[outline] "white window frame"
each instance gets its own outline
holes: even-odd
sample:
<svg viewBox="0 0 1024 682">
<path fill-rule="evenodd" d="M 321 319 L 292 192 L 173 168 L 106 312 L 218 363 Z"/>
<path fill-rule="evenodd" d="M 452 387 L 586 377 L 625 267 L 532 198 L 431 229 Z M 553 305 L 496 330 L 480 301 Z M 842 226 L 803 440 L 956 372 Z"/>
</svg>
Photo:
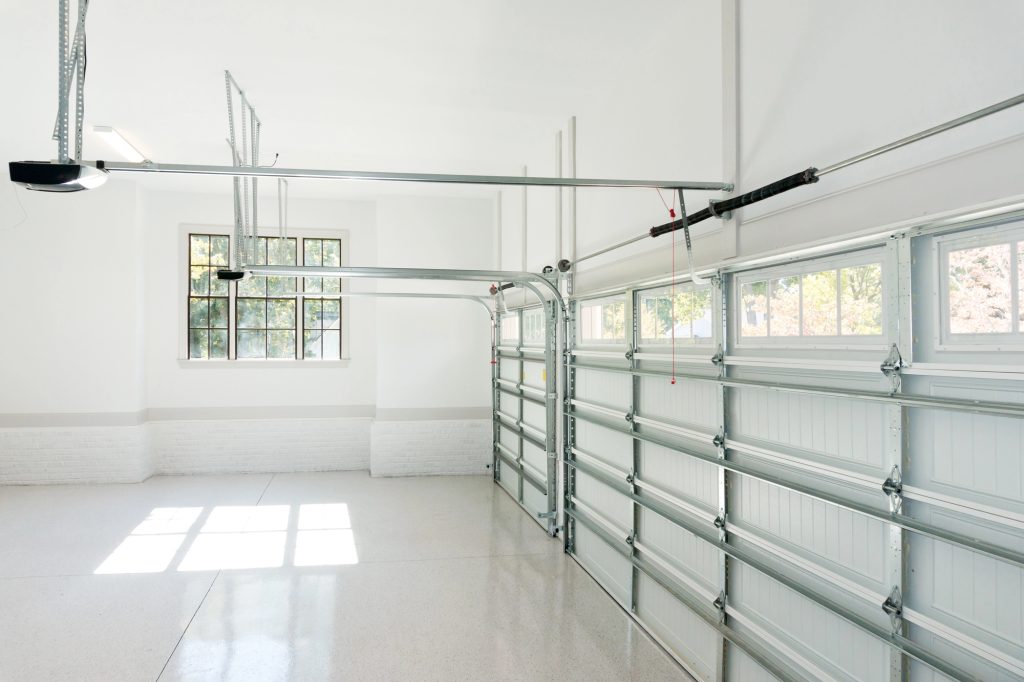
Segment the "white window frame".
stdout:
<svg viewBox="0 0 1024 682">
<path fill-rule="evenodd" d="M 691 330 L 691 336 L 677 336 L 675 340 L 676 346 L 693 347 L 714 346 L 717 342 L 720 318 L 716 311 L 716 287 L 710 284 L 698 286 L 691 282 L 675 284 L 675 294 L 690 293 L 697 291 L 707 291 L 710 296 L 711 336 L 707 337 L 694 337 Z M 672 343 L 671 339 L 643 339 L 642 334 L 642 299 L 645 294 L 652 292 L 662 292 L 666 295 L 671 296 L 672 284 L 634 290 L 636 304 L 637 326 L 637 341 L 638 347 L 651 352 L 656 352 L 660 350 L 669 350 Z"/>
<path fill-rule="evenodd" d="M 631 342 L 631 327 L 632 322 L 628 317 L 630 306 L 625 292 L 585 298 L 576 299 L 576 337 L 575 342 L 578 347 L 601 348 L 612 348 L 616 349 L 628 346 Z M 623 302 L 625 314 L 624 325 L 624 339 L 583 339 L 582 309 L 588 305 L 600 304 L 619 300 Z"/>
<path fill-rule="evenodd" d="M 178 282 L 178 358 L 179 366 L 191 368 L 210 367 L 278 367 L 282 366 L 301 367 L 347 367 L 350 362 L 350 332 L 351 322 L 350 299 L 346 297 L 341 298 L 341 359 L 330 360 L 287 358 L 236 358 L 236 337 L 237 329 L 236 310 L 237 292 L 235 287 L 229 286 L 229 310 L 228 359 L 202 359 L 189 357 L 189 334 L 188 303 L 190 296 L 189 283 L 187 275 L 190 261 L 190 234 L 205 234 L 235 238 L 233 226 L 193 224 L 179 224 L 179 255 L 175 275 Z M 349 260 L 350 237 L 348 230 L 333 230 L 289 228 L 289 238 L 297 238 L 297 263 L 302 260 L 302 242 L 303 238 L 318 239 L 335 239 L 341 241 L 341 266 L 348 266 Z M 297 313 L 296 342 L 297 349 L 301 347 L 302 342 L 303 297 L 297 296 L 295 300 Z M 345 278 L 340 280 L 342 293 L 349 292 L 349 281 Z M 298 277 L 297 287 L 302 288 L 302 278 Z M 267 234 L 260 237 L 275 238 L 274 234 Z"/>
<path fill-rule="evenodd" d="M 739 349 L 777 349 L 781 348 L 823 350 L 888 350 L 893 340 L 889 338 L 891 326 L 889 299 L 896 294 L 892 289 L 891 265 L 883 246 L 849 254 L 824 257 L 762 269 L 738 272 L 733 275 L 729 314 L 734 331 L 735 346 Z M 802 278 L 806 274 L 866 265 L 877 264 L 881 267 L 882 298 L 880 303 L 882 333 L 875 335 L 789 336 L 785 337 L 757 336 L 742 336 L 742 286 L 746 284 L 794 276 Z M 842 284 L 837 280 L 837 330 L 841 329 L 842 302 Z M 801 298 L 799 328 L 803 327 L 802 289 Z M 767 312 L 767 322 L 770 331 L 770 308 Z M 771 290 L 766 293 L 770 306 Z"/>
<path fill-rule="evenodd" d="M 1024 351 L 1024 324 L 1018 318 L 1023 305 L 1019 283 L 1019 270 L 1018 249 L 1024 242 L 1024 227 L 1019 223 L 973 230 L 968 233 L 953 233 L 936 237 L 932 240 L 933 261 L 936 265 L 933 293 L 934 315 L 938 323 L 934 333 L 934 349 L 942 351 Z M 950 329 L 948 259 L 951 251 L 997 245 L 1010 243 L 1011 332 L 980 334 L 952 334 Z"/>
</svg>

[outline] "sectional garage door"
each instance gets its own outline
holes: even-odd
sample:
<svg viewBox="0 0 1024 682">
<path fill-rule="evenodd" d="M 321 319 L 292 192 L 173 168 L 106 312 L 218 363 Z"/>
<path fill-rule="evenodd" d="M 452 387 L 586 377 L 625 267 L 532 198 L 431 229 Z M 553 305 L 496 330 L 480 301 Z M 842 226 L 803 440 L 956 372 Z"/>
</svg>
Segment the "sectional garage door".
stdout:
<svg viewBox="0 0 1024 682">
<path fill-rule="evenodd" d="M 526 511 L 553 535 L 556 527 L 556 440 L 558 404 L 556 397 L 556 311 L 552 303 L 544 306 L 511 311 L 499 316 L 496 326 L 496 342 L 494 388 L 494 478 Z"/>
<path fill-rule="evenodd" d="M 711 281 L 612 292 L 572 303 L 566 498 L 568 550 L 608 591 L 698 679 L 961 679 L 1010 680 L 1024 677 L 1024 309 L 1024 223 L 950 225 L 940 231 L 917 231 L 815 257 L 720 273 Z"/>
</svg>

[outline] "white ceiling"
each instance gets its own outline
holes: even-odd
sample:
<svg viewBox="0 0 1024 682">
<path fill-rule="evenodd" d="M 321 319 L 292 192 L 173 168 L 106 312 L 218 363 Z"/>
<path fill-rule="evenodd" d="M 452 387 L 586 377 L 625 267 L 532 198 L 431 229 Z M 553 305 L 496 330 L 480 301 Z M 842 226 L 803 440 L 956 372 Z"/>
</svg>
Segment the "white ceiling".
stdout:
<svg viewBox="0 0 1024 682">
<path fill-rule="evenodd" d="M 685 86 L 677 70 L 668 67 L 679 60 L 680 37 L 720 29 L 703 15 L 719 11 L 715 3 L 645 0 L 641 2 L 518 0 L 437 0 L 433 2 L 328 0 L 277 2 L 245 0 L 142 2 L 135 0 L 93 0 L 89 10 L 86 124 L 114 126 L 152 159 L 161 162 L 228 164 L 223 68 L 229 68 L 245 89 L 263 121 L 264 164 L 280 152 L 280 166 L 368 170 L 518 174 L 526 158 L 554 158 L 554 134 L 572 114 L 629 118 L 636 110 L 678 101 L 665 96 Z M 0 147 L 6 158 L 51 158 L 55 154 L 50 135 L 56 103 L 56 0 L 0 0 L 0 91 L 4 100 Z M 221 188 L 225 179 L 157 177 L 145 181 L 173 189 Z M 308 181 L 294 185 L 295 196 L 335 194 L 336 183 Z M 113 153 L 99 140 L 87 136 L 84 158 L 113 158 Z M 601 135 L 626 135 L 629 128 L 609 126 Z M 623 175 L 654 175 L 623 168 Z"/>
</svg>

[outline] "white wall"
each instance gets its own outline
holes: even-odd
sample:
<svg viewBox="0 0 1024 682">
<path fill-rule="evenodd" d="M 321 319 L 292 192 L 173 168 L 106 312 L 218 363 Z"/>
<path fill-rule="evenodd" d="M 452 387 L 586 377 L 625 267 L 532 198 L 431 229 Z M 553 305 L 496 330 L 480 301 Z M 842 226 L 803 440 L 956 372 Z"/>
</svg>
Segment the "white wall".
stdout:
<svg viewBox="0 0 1024 682">
<path fill-rule="evenodd" d="M 603 7 L 600 11 L 579 11 L 571 20 L 573 27 L 605 45 L 601 57 L 587 53 L 601 68 L 585 64 L 566 74 L 566 83 L 587 83 L 568 104 L 555 98 L 565 113 L 564 120 L 551 129 L 550 135 L 522 148 L 521 165 L 509 171 L 517 175 L 525 164 L 531 175 L 555 175 L 555 133 L 563 128 L 563 172 L 569 174 L 567 118 L 577 116 L 577 177 L 721 181 L 723 133 L 722 106 L 722 11 L 718 3 L 684 0 Z M 580 255 L 633 236 L 669 218 L 654 189 L 578 189 L 578 247 Z M 555 263 L 555 192 L 552 188 L 529 188 L 527 266 L 533 271 Z M 502 268 L 522 270 L 522 189 L 506 189 L 502 191 Z M 563 199 L 563 256 L 569 257 L 568 190 Z M 694 191 L 688 201 L 702 201 L 710 195 Z M 671 193 L 663 193 L 670 204 Z"/>
<path fill-rule="evenodd" d="M 99 190 L 63 196 L 12 190 L 4 199 L 2 216 L 20 218 L 19 199 L 28 217 L 20 225 L 0 228 L 0 286 L 11 293 L 4 306 L 10 322 L 0 340 L 0 483 L 139 481 L 155 473 L 307 470 L 369 468 L 373 451 L 382 454 L 381 472 L 395 474 L 486 473 L 490 447 L 479 447 L 481 426 L 489 416 L 489 317 L 480 305 L 461 301 L 348 299 L 344 322 L 349 329 L 343 362 L 190 362 L 182 358 L 187 256 L 185 235 L 190 227 L 231 225 L 231 194 L 203 194 L 137 189 L 134 182 L 115 179 Z M 292 199 L 289 207 L 292 230 L 348 231 L 347 264 L 463 268 L 493 268 L 494 195 L 482 199 L 460 196 L 444 198 Z M 383 283 L 391 291 L 460 291 L 485 294 L 487 282 L 468 285 L 414 281 Z M 372 420 L 377 417 L 395 425 L 380 432 L 387 442 L 374 449 Z M 424 434 L 432 433 L 439 447 L 416 458 Z M 377 280 L 354 280 L 345 285 L 356 291 L 375 291 Z M 260 208 L 264 216 L 275 216 L 276 204 L 269 192 Z"/>
<path fill-rule="evenodd" d="M 143 407 L 142 382 L 139 359 L 143 346 L 138 334 L 140 285 L 137 267 L 143 233 L 135 219 L 137 199 L 134 183 L 113 181 L 101 191 L 59 196 L 28 192 L 8 186 L 4 188 L 5 217 L 15 219 L 0 226 L 0 287 L 4 291 L 3 316 L 0 344 L 0 414 L 49 413 L 119 413 L 136 413 Z"/>
<path fill-rule="evenodd" d="M 483 306 L 464 300 L 383 299 L 377 301 L 377 407 L 384 409 L 485 407 L 490 405 L 490 320 Z M 493 269 L 494 203 L 492 199 L 456 199 L 413 197 L 389 197 L 378 202 L 378 261 L 389 266 L 448 269 Z M 379 291 L 443 291 L 487 296 L 489 282 L 457 284 L 419 281 L 383 280 L 378 283 Z"/>
<path fill-rule="evenodd" d="M 735 74 L 724 68 L 723 113 L 728 113 L 733 83 L 739 124 L 736 130 L 725 129 L 724 151 L 737 147 L 734 160 L 724 153 L 722 170 L 705 165 L 701 179 L 735 180 L 741 193 L 812 166 L 820 168 L 1023 92 L 1020 65 L 1024 59 L 1024 46 L 1018 38 L 1024 22 L 1024 6 L 1012 0 L 882 2 L 821 3 L 810 0 L 788 0 L 770 3 L 748 2 L 723 3 L 722 55 L 739 66 Z M 734 241 L 727 225 L 714 221 L 703 222 L 693 248 L 699 265 L 840 236 L 892 223 L 1022 194 L 1018 171 L 1024 152 L 1024 108 L 1018 107 L 869 161 L 825 176 L 816 185 L 806 186 L 738 212 L 738 234 Z M 669 273 L 671 251 L 664 235 L 583 264 L 578 282 L 583 291 Z M 664 221 L 658 217 L 630 232 L 599 236 L 602 247 Z M 680 238 L 676 256 L 678 270 L 687 269 Z M 736 177 L 717 177 L 733 163 Z M 592 227 L 581 219 L 580 230 L 589 234 Z M 589 199 L 581 193 L 581 217 Z M 706 202 L 690 200 L 687 205 L 703 208 Z M 738 26 L 728 19 L 735 12 Z"/>
</svg>

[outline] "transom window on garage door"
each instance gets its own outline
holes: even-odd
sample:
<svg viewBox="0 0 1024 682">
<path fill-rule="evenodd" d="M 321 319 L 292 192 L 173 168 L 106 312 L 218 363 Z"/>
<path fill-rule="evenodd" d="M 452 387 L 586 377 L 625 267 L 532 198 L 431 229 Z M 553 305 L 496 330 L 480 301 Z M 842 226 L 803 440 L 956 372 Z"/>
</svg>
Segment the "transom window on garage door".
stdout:
<svg viewBox="0 0 1024 682">
<path fill-rule="evenodd" d="M 691 285 L 680 285 L 675 287 L 674 296 L 671 286 L 638 291 L 637 304 L 639 308 L 640 340 L 642 344 L 670 344 L 674 338 L 677 343 L 701 344 L 712 343 L 714 319 L 712 312 L 712 291 L 709 286 L 695 287 Z"/>
<path fill-rule="evenodd" d="M 336 360 L 342 358 L 342 298 L 330 294 L 341 294 L 341 284 L 338 278 L 303 277 L 301 290 L 298 277 L 250 277 L 235 283 L 217 280 L 216 270 L 227 267 L 232 237 L 226 234 L 190 234 L 188 240 L 188 359 L 255 360 Z M 341 266 L 342 240 L 317 237 L 261 238 L 257 242 L 255 264 L 319 266 Z"/>
<path fill-rule="evenodd" d="M 952 235 L 937 239 L 940 290 L 939 302 L 943 342 L 955 346 L 978 345 L 987 348 L 1008 343 L 1014 346 L 1024 344 L 1024 308 L 1021 303 L 1021 293 L 1024 288 L 1024 229 L 1015 227 L 995 229 L 982 234 Z"/>
<path fill-rule="evenodd" d="M 820 260 L 762 271 L 743 273 L 736 276 L 735 303 L 736 326 L 740 343 L 747 345 L 767 344 L 776 345 L 804 345 L 818 343 L 878 344 L 883 338 L 886 293 L 883 275 L 882 252 L 874 252 L 853 257 Z"/>
</svg>

